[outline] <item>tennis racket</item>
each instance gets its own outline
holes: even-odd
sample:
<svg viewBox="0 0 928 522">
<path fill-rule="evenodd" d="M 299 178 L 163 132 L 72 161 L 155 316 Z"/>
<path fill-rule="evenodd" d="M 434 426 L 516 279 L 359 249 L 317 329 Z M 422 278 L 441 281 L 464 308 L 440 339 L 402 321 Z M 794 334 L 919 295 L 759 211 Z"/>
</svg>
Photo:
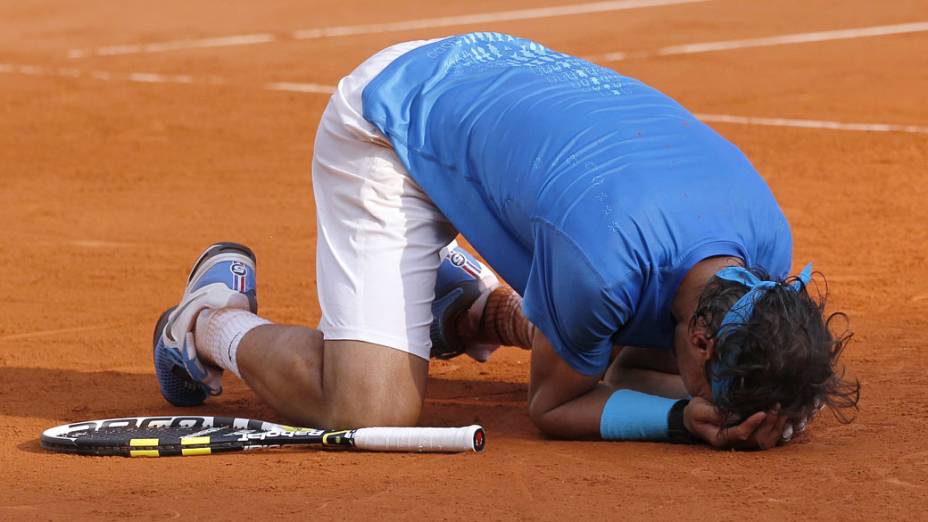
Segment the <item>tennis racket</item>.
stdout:
<svg viewBox="0 0 928 522">
<path fill-rule="evenodd" d="M 482 427 L 475 425 L 457 428 L 398 428 L 392 427 L 345 430 L 328 430 L 294 427 L 254 419 L 204 416 L 163 416 L 159 417 L 134 417 L 87 421 L 53 427 L 44 431 L 40 439 L 41 447 L 52 451 L 88 455 L 109 455 L 134 457 L 187 456 L 295 445 L 318 445 L 322 447 L 394 452 L 425 452 L 442 453 L 482 451 L 485 445 L 485 434 Z"/>
</svg>

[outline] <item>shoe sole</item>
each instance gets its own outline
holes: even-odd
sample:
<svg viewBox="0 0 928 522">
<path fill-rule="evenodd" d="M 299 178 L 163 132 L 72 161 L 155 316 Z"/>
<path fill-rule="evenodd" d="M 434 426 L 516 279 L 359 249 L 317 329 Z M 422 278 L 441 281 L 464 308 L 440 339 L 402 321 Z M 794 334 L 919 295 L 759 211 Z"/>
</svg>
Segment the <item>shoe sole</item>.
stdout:
<svg viewBox="0 0 928 522">
<path fill-rule="evenodd" d="M 455 321 L 480 297 L 479 280 L 470 280 L 454 286 L 440 298 L 435 300 L 434 303 L 439 303 L 452 294 L 459 290 L 460 292 L 451 304 L 445 308 L 436 317 L 433 310 L 433 322 L 430 328 L 430 336 L 433 345 L 429 357 L 445 360 L 451 359 L 464 353 L 465 347 L 457 344 L 445 333 L 452 330 Z"/>
<path fill-rule="evenodd" d="M 158 374 L 159 387 L 162 391 L 162 396 L 172 405 L 180 407 L 192 407 L 201 404 L 209 395 L 202 389 L 201 385 L 189 377 L 184 368 L 175 361 L 170 361 L 170 376 Z M 153 332 L 153 360 L 156 370 L 156 375 L 159 370 L 158 345 L 163 332 L 168 322 L 170 316 L 176 306 L 168 309 L 161 314 Z M 169 397 L 170 393 L 166 394 L 163 387 L 174 388 L 174 393 L 179 393 L 184 395 Z M 172 379 L 174 383 L 162 381 Z"/>
<path fill-rule="evenodd" d="M 154 330 L 153 337 L 153 346 L 156 347 L 167 324 L 170 315 L 178 306 L 172 306 L 162 313 L 157 322 Z"/>
</svg>

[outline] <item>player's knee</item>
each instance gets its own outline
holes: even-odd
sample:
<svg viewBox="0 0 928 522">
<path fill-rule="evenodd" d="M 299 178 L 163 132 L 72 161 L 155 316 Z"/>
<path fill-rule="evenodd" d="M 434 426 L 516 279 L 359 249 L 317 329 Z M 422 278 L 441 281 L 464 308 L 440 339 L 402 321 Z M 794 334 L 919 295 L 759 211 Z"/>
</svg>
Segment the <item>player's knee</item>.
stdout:
<svg viewBox="0 0 928 522">
<path fill-rule="evenodd" d="M 380 345 L 357 341 L 333 341 L 325 344 L 330 357 L 326 359 L 324 400 L 328 425 L 341 429 L 377 426 L 412 426 L 417 423 L 425 393 L 428 371 L 428 361 L 411 354 Z"/>
<path fill-rule="evenodd" d="M 422 401 L 420 397 L 404 397 L 400 394 L 395 394 L 390 390 L 386 390 L 383 394 L 369 394 L 365 396 L 356 396 L 348 403 L 342 401 L 332 406 L 329 422 L 334 428 L 378 427 L 397 426 L 416 426 L 421 411 Z"/>
</svg>

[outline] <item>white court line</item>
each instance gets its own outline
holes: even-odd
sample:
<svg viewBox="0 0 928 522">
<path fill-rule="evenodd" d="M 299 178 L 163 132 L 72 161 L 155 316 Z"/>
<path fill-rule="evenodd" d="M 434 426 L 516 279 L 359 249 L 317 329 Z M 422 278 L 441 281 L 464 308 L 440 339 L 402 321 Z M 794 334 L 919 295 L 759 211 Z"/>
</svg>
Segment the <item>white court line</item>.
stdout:
<svg viewBox="0 0 928 522">
<path fill-rule="evenodd" d="M 230 84 L 225 78 L 214 76 L 207 76 L 197 77 L 185 74 L 166 74 L 142 72 L 130 72 L 126 73 L 97 70 L 86 71 L 74 68 L 58 68 L 54 69 L 31 65 L 0 63 L 0 74 L 16 74 L 30 76 L 61 77 L 72 78 L 87 78 L 98 81 L 108 81 L 153 84 L 193 84 L 217 86 Z M 317 84 L 283 82 L 267 83 L 262 86 L 266 90 L 327 94 L 334 92 L 334 87 Z"/>
<path fill-rule="evenodd" d="M 904 125 L 900 124 L 852 123 L 823 120 L 753 117 L 730 115 L 708 114 L 694 114 L 698 118 L 707 122 L 727 123 L 734 124 L 817 129 L 866 132 L 892 132 L 922 134 L 928 134 L 928 126 Z"/>
<path fill-rule="evenodd" d="M 713 114 L 695 114 L 697 118 L 707 122 L 781 127 L 866 132 L 890 132 L 916 134 L 928 134 L 928 126 L 899 124 L 843 122 L 824 120 L 779 118 Z M 152 73 L 110 73 L 103 71 L 91 71 L 87 77 L 100 81 L 125 81 L 152 84 L 172 84 L 231 85 L 228 81 L 219 77 L 208 77 L 198 78 L 188 75 L 167 75 Z M 0 73 L 13 74 L 54 76 L 71 78 L 84 76 L 79 70 L 63 68 L 55 69 L 43 69 L 36 66 L 5 64 L 0 62 Z M 326 95 L 334 92 L 336 87 L 313 83 L 291 82 L 274 82 L 261 85 L 264 90 Z"/>
<path fill-rule="evenodd" d="M 106 46 L 93 49 L 71 49 L 67 56 L 72 59 L 93 56 L 111 56 L 184 50 L 261 44 L 290 39 L 299 40 L 404 31 L 489 23 L 607 12 L 643 8 L 707 2 L 711 0 L 612 0 L 568 5 L 432 18 L 385 23 L 339 26 L 298 30 L 285 35 L 263 33 L 149 43 Z"/>
<path fill-rule="evenodd" d="M 291 34 L 294 39 L 311 39 L 325 37 L 354 35 L 447 27 L 488 23 L 504 21 L 513 21 L 572 15 L 587 14 L 641 8 L 704 2 L 709 0 L 616 0 L 592 3 L 506 11 L 405 21 L 389 23 L 336 27 L 296 31 Z"/>
<path fill-rule="evenodd" d="M 193 83 L 214 84 L 224 84 L 225 79 L 217 77 L 204 77 L 196 78 L 190 75 L 183 74 L 173 75 L 156 73 L 140 72 L 116 73 L 98 70 L 83 70 L 75 68 L 49 68 L 33 65 L 0 63 L 0 74 L 17 74 L 31 76 L 78 78 L 84 77 L 100 81 L 125 81 L 139 83 L 168 84 L 188 84 Z"/>
<path fill-rule="evenodd" d="M 151 73 L 130 73 L 128 77 L 130 81 L 146 83 L 164 83 L 165 79 L 163 75 Z"/>
<path fill-rule="evenodd" d="M 74 68 L 57 68 L 53 69 L 30 65 L 19 65 L 0 63 L 0 74 L 18 74 L 32 76 L 79 78 L 85 77 L 99 81 L 124 81 L 136 83 L 167 84 L 191 84 L 195 83 L 211 85 L 222 85 L 226 83 L 225 79 L 213 76 L 196 78 L 190 75 L 183 74 L 175 75 L 142 72 L 114 73 L 99 70 L 85 71 Z"/>
<path fill-rule="evenodd" d="M 16 68 L 17 72 L 24 75 L 43 75 L 47 73 L 44 68 L 39 66 L 27 65 L 21 65 Z"/>
<path fill-rule="evenodd" d="M 191 40 L 185 40 L 162 42 L 147 44 L 131 44 L 102 47 L 91 51 L 76 49 L 69 50 L 68 58 L 80 58 L 88 56 L 110 56 L 134 54 L 163 52 L 187 49 L 223 47 L 245 45 L 252 45 L 273 42 L 279 38 L 275 35 L 268 33 L 241 35 Z"/>
<path fill-rule="evenodd" d="M 0 336 L 0 342 L 4 342 L 37 338 L 65 334 L 104 330 L 123 326 L 122 324 L 114 323 L 108 324 L 80 327 L 38 331 Z"/>
<path fill-rule="evenodd" d="M 260 34 L 240 35 L 225 37 L 209 38 L 197 40 L 203 47 L 222 47 L 246 45 L 252 45 L 271 42 L 276 40 L 276 36 L 269 33 L 258 33 Z M 147 52 L 163 52 L 187 48 L 183 45 L 187 42 L 166 42 L 149 44 L 145 46 Z"/>
<path fill-rule="evenodd" d="M 598 62 L 611 62 L 659 56 L 681 55 L 760 47 L 840 40 L 922 32 L 928 31 L 928 22 L 917 22 L 891 25 L 874 26 L 860 28 L 789 34 L 757 38 L 710 42 L 688 44 L 664 47 L 653 51 L 635 52 L 614 52 L 588 57 L 588 60 Z"/>
<path fill-rule="evenodd" d="M 267 84 L 263 87 L 267 90 L 322 94 L 331 94 L 335 92 L 335 87 L 311 83 L 279 82 Z"/>
</svg>

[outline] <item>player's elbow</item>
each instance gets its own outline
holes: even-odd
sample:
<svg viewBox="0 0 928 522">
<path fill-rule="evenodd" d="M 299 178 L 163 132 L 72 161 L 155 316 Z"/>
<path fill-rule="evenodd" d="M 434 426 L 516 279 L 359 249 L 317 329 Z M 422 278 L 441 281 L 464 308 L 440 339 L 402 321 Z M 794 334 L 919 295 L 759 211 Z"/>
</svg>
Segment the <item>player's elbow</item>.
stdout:
<svg viewBox="0 0 928 522">
<path fill-rule="evenodd" d="M 558 422 L 556 411 L 546 405 L 540 404 L 540 401 L 530 401 L 529 406 L 529 416 L 534 425 L 543 433 L 551 437 L 560 438 L 567 438 L 570 436 L 565 430 L 563 424 Z"/>
<path fill-rule="evenodd" d="M 530 407 L 529 410 L 529 415 L 532 422 L 540 431 L 551 436 L 554 435 L 548 431 L 552 429 L 552 425 L 548 422 L 544 411 L 540 411 L 539 409 Z"/>
<path fill-rule="evenodd" d="M 562 424 L 558 423 L 553 417 L 554 416 L 544 413 L 530 414 L 531 419 L 535 426 L 544 434 L 550 437 L 564 439 L 576 438 L 574 434 Z"/>
<path fill-rule="evenodd" d="M 532 422 L 541 432 L 550 437 L 562 439 L 579 440 L 587 440 L 599 438 L 599 412 L 594 413 L 588 407 L 574 399 L 561 402 L 544 402 L 536 396 L 529 399 L 529 415 Z"/>
</svg>

